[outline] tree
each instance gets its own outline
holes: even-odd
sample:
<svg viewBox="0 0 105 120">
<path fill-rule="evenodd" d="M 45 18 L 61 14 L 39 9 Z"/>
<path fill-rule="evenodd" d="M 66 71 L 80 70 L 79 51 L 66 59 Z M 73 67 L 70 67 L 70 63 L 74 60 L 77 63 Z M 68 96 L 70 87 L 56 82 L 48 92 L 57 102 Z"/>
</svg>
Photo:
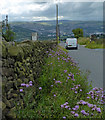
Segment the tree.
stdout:
<svg viewBox="0 0 105 120">
<path fill-rule="evenodd" d="M 83 29 L 77 28 L 78 29 L 73 29 L 72 32 L 73 32 L 75 37 L 78 39 L 79 37 L 83 37 Z"/>
<path fill-rule="evenodd" d="M 2 36 L 7 42 L 14 41 L 15 37 L 15 33 L 11 30 L 10 26 L 7 21 L 8 21 L 8 18 L 6 18 L 6 20 L 3 20 L 2 25 Z M 4 22 L 6 21 L 6 23 Z"/>
<path fill-rule="evenodd" d="M 15 33 L 11 30 L 10 25 L 7 25 L 7 28 L 5 32 L 3 33 L 2 31 L 2 35 L 7 42 L 14 41 L 15 37 Z"/>
</svg>

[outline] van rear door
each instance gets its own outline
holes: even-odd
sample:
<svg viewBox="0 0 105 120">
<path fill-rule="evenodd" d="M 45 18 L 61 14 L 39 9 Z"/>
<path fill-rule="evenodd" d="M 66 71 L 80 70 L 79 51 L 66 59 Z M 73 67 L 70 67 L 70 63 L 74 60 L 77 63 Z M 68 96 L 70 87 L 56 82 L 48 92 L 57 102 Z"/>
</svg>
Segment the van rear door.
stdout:
<svg viewBox="0 0 105 120">
<path fill-rule="evenodd" d="M 75 38 L 69 38 L 67 39 L 68 47 L 77 47 L 77 39 Z"/>
</svg>

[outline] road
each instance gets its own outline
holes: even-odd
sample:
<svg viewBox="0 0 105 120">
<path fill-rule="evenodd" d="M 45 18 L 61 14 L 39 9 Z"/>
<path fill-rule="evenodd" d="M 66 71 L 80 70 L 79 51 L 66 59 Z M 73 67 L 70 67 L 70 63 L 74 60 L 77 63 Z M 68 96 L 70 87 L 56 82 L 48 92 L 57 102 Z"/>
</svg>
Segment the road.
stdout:
<svg viewBox="0 0 105 120">
<path fill-rule="evenodd" d="M 80 67 L 81 71 L 86 71 L 84 72 L 89 71 L 90 71 L 90 73 L 88 77 L 89 84 L 92 80 L 92 86 L 95 87 L 103 88 L 103 49 L 90 49 L 86 48 L 83 46 L 79 45 L 78 48 L 78 50 L 68 50 L 69 55 L 76 61 L 78 62 L 78 66 Z M 59 44 L 64 47 L 65 45 L 66 44 L 62 42 L 62 43 Z"/>
</svg>

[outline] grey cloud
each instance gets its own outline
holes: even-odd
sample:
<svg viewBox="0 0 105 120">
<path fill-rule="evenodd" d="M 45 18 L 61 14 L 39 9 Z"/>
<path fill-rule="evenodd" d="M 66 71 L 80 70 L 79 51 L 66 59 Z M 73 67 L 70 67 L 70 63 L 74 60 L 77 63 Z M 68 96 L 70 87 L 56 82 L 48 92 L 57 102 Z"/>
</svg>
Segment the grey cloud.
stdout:
<svg viewBox="0 0 105 120">
<path fill-rule="evenodd" d="M 59 6 L 59 16 L 64 16 L 64 19 L 80 20 L 96 20 L 97 16 L 99 20 L 102 20 L 102 16 L 103 12 L 102 13 L 103 8 L 103 6 L 102 8 L 103 3 L 93 2 L 82 2 L 76 3 L 70 2 L 66 3 L 68 2 L 57 5 Z M 55 15 L 56 11 L 56 7 L 53 3 L 49 8 L 48 10 L 43 11 L 40 13 L 39 13 L 35 15 L 45 16 L 51 18 L 51 17 L 55 17 L 56 13 Z"/>
<path fill-rule="evenodd" d="M 94 18 L 98 16 L 97 15 L 99 15 L 100 19 L 101 17 L 102 19 L 102 14 L 97 14 L 97 12 L 100 13 L 99 12 L 103 13 L 102 12 L 103 7 L 102 9 L 102 3 L 93 3 L 89 2 L 85 3 L 87 2 L 83 3 L 82 2 L 78 3 L 67 3 L 59 5 L 59 12 L 60 16 L 61 14 L 66 17 L 69 17 L 73 19 L 78 19 L 85 20 L 86 15 L 87 17 L 92 19 L 95 20 Z"/>
<path fill-rule="evenodd" d="M 99 2 L 67 2 L 63 3 L 60 3 L 58 4 L 59 8 L 59 16 L 64 16 L 63 20 L 64 19 L 73 20 L 103 20 L 102 15 L 103 17 L 103 3 L 101 2 L 97 3 Z M 17 16 L 17 20 L 24 20 L 20 18 L 22 17 L 22 16 L 26 18 L 26 20 L 30 20 L 29 19 L 31 20 L 32 17 L 39 17 L 43 16 L 47 17 L 51 19 L 55 17 L 56 15 L 56 5 L 52 3 L 48 2 L 33 2 L 33 4 L 37 4 L 36 3 L 38 4 L 47 5 L 49 6 L 48 9 L 46 9 L 42 11 L 30 11 L 27 13 L 21 14 L 21 17 L 20 15 L 16 16 L 18 15 L 14 16 L 16 15 L 13 16 L 13 15 L 8 16 L 11 17 L 9 18 L 13 20 L 14 18 L 14 21 Z"/>
</svg>

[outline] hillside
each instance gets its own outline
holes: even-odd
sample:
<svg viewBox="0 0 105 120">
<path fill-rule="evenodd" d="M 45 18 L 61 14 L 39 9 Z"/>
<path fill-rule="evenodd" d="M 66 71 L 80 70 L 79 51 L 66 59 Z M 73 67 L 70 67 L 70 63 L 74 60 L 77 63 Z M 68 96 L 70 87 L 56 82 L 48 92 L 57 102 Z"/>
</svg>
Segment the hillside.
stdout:
<svg viewBox="0 0 105 120">
<path fill-rule="evenodd" d="M 52 39 L 56 38 L 56 21 L 36 21 L 34 22 L 12 22 L 11 25 L 14 32 L 16 32 L 17 36 L 16 34 L 16 40 L 18 41 L 22 41 L 24 39 L 30 39 L 31 37 L 31 33 L 34 32 L 38 32 L 38 39 L 41 40 Z M 59 22 L 60 34 L 61 38 L 63 35 L 70 35 L 72 31 L 72 29 L 78 28 L 82 28 L 84 30 L 84 34 L 85 36 L 89 36 L 89 34 L 99 32 L 103 32 L 103 22 L 101 21 L 74 21 L 64 20 L 60 20 Z M 25 36 L 27 37 L 24 37 Z"/>
</svg>

